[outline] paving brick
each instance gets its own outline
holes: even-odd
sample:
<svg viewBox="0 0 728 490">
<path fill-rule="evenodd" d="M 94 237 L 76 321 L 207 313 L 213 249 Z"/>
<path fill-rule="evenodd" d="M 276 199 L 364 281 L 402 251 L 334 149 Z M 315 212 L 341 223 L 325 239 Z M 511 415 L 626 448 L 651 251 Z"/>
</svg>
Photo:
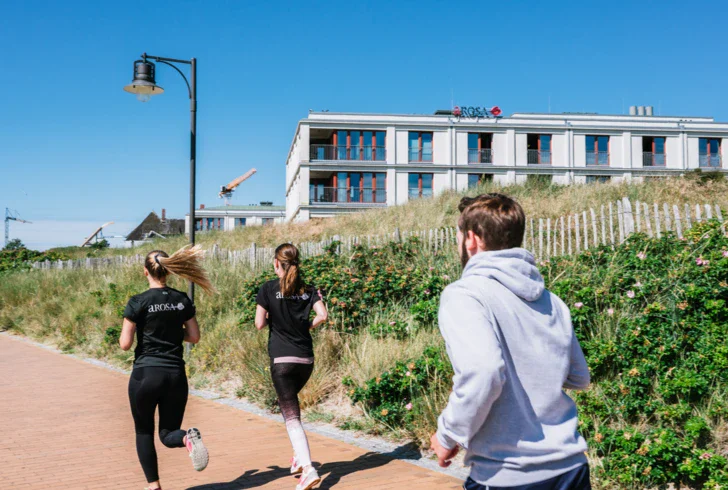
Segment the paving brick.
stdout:
<svg viewBox="0 0 728 490">
<path fill-rule="evenodd" d="M 29 490 L 108 489 L 141 490 L 146 484 L 136 456 L 133 425 L 128 405 L 126 375 L 89 364 L 3 335 L 0 339 L 0 408 L 4 431 L 0 451 L 0 488 Z M 196 397 L 190 397 L 184 420 L 185 426 L 193 425 L 200 429 L 210 452 L 210 464 L 204 472 L 194 472 L 184 449 L 168 449 L 156 441 L 163 490 L 201 490 L 294 489 L 297 481 L 287 473 L 291 449 L 283 424 Z M 459 480 L 316 434 L 309 434 L 312 455 L 323 479 L 320 489 L 458 489 L 463 485 Z"/>
</svg>

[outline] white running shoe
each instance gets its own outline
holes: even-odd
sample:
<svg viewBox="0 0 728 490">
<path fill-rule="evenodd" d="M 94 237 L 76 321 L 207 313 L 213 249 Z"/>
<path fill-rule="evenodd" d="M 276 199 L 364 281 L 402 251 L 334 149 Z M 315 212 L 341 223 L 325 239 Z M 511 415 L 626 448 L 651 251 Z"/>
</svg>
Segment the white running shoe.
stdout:
<svg viewBox="0 0 728 490">
<path fill-rule="evenodd" d="M 291 465 L 290 471 L 291 475 L 298 475 L 302 473 L 303 472 L 303 468 L 297 460 L 298 459 L 294 456 L 293 456 L 290 461 Z"/>
<path fill-rule="evenodd" d="M 187 447 L 193 466 L 196 471 L 202 471 L 207 467 L 209 460 L 209 456 L 208 451 L 202 441 L 200 431 L 194 427 L 187 430 Z"/>
<path fill-rule="evenodd" d="M 315 469 L 311 468 L 308 472 L 304 471 L 302 473 L 298 485 L 296 486 L 296 490 L 309 490 L 321 482 L 321 479 Z"/>
</svg>

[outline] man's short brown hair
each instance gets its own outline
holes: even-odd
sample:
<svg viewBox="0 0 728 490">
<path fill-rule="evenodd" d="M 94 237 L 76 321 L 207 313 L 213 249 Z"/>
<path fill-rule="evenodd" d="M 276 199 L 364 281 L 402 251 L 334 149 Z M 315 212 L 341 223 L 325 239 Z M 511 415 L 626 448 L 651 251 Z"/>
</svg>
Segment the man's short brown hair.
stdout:
<svg viewBox="0 0 728 490">
<path fill-rule="evenodd" d="M 492 193 L 471 197 L 464 197 L 458 206 L 461 213 L 458 223 L 459 229 L 466 234 L 471 231 L 483 240 L 486 250 L 490 251 L 521 247 L 523 240 L 525 228 L 525 215 L 521 206 L 513 199 L 502 194 Z"/>
</svg>

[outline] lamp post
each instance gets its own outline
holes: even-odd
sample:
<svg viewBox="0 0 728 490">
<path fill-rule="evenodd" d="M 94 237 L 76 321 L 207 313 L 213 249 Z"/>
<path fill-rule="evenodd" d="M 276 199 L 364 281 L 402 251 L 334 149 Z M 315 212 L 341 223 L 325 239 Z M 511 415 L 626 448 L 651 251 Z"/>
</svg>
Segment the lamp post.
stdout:
<svg viewBox="0 0 728 490">
<path fill-rule="evenodd" d="M 140 60 L 134 61 L 134 74 L 132 83 L 124 87 L 125 92 L 136 94 L 138 99 L 143 102 L 148 101 L 151 96 L 164 93 L 164 89 L 156 84 L 155 73 L 155 64 L 149 60 L 167 65 L 175 69 L 182 77 L 187 85 L 190 102 L 190 209 L 189 231 L 191 247 L 195 245 L 195 197 L 196 175 L 196 107 L 197 103 L 196 96 L 196 57 L 188 61 L 147 55 L 143 53 Z M 184 74 L 175 64 L 185 64 L 190 65 L 190 81 Z M 190 282 L 189 287 L 189 297 L 194 303 L 194 284 Z"/>
</svg>

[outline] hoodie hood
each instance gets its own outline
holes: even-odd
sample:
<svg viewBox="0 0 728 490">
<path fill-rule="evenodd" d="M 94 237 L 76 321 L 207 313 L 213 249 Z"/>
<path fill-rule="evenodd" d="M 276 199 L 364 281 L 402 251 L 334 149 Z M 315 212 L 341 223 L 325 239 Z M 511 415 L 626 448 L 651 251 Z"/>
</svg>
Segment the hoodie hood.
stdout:
<svg viewBox="0 0 728 490">
<path fill-rule="evenodd" d="M 545 290 L 543 278 L 537 268 L 532 254 L 523 248 L 513 248 L 504 250 L 480 252 L 470 258 L 463 272 L 462 278 L 474 276 L 484 277 L 495 280 L 519 297 L 529 302 L 538 300 Z"/>
</svg>

